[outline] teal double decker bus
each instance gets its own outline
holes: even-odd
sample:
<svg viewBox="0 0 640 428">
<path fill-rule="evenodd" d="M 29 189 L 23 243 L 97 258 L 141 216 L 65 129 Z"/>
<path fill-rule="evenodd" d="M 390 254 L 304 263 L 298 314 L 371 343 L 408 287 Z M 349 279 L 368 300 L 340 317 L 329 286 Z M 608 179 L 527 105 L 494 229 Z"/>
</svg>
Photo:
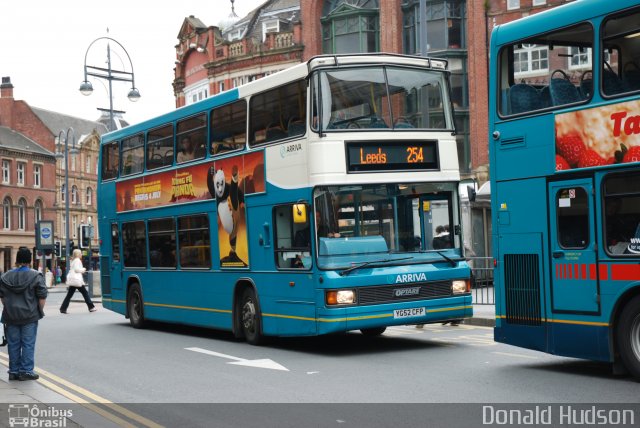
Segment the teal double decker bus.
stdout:
<svg viewBox="0 0 640 428">
<path fill-rule="evenodd" d="M 446 61 L 393 55 L 359 55 L 351 56 L 323 56 L 149 120 L 103 136 L 101 143 L 98 216 L 101 242 L 101 280 L 104 306 L 129 318 L 133 327 L 142 327 L 148 319 L 229 330 L 255 345 L 266 336 L 303 336 L 357 330 L 369 335 L 381 335 L 387 326 L 447 321 L 471 316 L 470 271 L 463 254 L 458 187 L 460 180 Z"/>
<path fill-rule="evenodd" d="M 614 1 L 581 0 L 496 27 L 491 36 L 489 131 L 491 174 L 493 244 L 495 260 L 496 319 L 495 336 L 496 341 L 559 355 L 611 362 L 617 371 L 627 370 L 640 380 L 640 163 L 640 2 L 627 0 Z"/>
</svg>

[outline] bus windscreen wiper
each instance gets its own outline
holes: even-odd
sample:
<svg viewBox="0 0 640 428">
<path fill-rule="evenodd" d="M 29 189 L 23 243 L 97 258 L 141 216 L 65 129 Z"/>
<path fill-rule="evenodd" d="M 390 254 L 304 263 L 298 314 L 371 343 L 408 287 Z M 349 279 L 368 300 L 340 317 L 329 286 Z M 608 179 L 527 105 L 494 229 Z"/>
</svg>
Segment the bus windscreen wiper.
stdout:
<svg viewBox="0 0 640 428">
<path fill-rule="evenodd" d="M 457 262 L 452 259 L 440 251 L 434 251 L 437 253 L 447 261 L 451 264 L 452 268 L 453 267 L 457 266 Z"/>
<path fill-rule="evenodd" d="M 409 257 L 398 258 L 388 259 L 383 259 L 364 262 L 350 267 L 343 270 L 339 273 L 340 276 L 344 276 L 353 271 L 367 266 L 372 264 L 381 263 L 387 263 L 395 261 L 400 261 L 414 258 L 411 256 Z"/>
</svg>

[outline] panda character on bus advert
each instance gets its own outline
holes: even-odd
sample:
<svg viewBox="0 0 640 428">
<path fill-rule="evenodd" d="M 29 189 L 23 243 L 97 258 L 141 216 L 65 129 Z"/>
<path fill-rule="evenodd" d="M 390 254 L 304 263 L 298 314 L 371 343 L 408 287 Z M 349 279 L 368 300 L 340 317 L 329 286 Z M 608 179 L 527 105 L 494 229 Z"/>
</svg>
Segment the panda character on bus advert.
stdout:
<svg viewBox="0 0 640 428">
<path fill-rule="evenodd" d="M 239 185 L 239 173 L 237 165 L 232 166 L 231 182 L 227 183 L 224 171 L 220 168 L 214 172 L 214 168 L 211 168 L 208 175 L 208 187 L 212 196 L 215 196 L 219 221 L 223 229 L 229 236 L 230 251 L 228 256 L 221 258 L 221 262 L 222 266 L 240 266 L 247 267 L 246 263 L 240 259 L 236 252 L 236 247 L 239 224 L 244 206 L 244 194 Z"/>
</svg>

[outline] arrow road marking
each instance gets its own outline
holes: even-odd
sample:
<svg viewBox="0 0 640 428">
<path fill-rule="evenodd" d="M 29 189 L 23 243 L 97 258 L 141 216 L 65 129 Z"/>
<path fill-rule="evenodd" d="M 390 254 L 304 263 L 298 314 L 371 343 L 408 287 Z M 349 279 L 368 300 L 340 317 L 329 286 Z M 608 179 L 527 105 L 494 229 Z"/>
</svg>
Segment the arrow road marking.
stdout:
<svg viewBox="0 0 640 428">
<path fill-rule="evenodd" d="M 232 356 L 196 347 L 184 348 L 186 350 L 187 350 L 232 360 L 236 361 L 226 363 L 229 364 L 260 368 L 278 370 L 285 371 L 289 371 L 287 368 L 270 359 L 266 359 L 250 360 Z"/>
</svg>

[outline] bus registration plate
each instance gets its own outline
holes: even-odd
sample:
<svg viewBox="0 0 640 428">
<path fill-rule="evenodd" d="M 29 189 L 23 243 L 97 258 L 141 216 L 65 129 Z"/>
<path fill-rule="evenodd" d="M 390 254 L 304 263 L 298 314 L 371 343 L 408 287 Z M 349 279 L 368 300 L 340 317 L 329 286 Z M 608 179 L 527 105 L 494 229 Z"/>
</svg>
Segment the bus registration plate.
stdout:
<svg viewBox="0 0 640 428">
<path fill-rule="evenodd" d="M 426 312 L 425 307 L 416 307 L 418 308 L 398 309 L 394 310 L 394 319 L 407 318 L 415 317 L 424 316 Z"/>
</svg>

